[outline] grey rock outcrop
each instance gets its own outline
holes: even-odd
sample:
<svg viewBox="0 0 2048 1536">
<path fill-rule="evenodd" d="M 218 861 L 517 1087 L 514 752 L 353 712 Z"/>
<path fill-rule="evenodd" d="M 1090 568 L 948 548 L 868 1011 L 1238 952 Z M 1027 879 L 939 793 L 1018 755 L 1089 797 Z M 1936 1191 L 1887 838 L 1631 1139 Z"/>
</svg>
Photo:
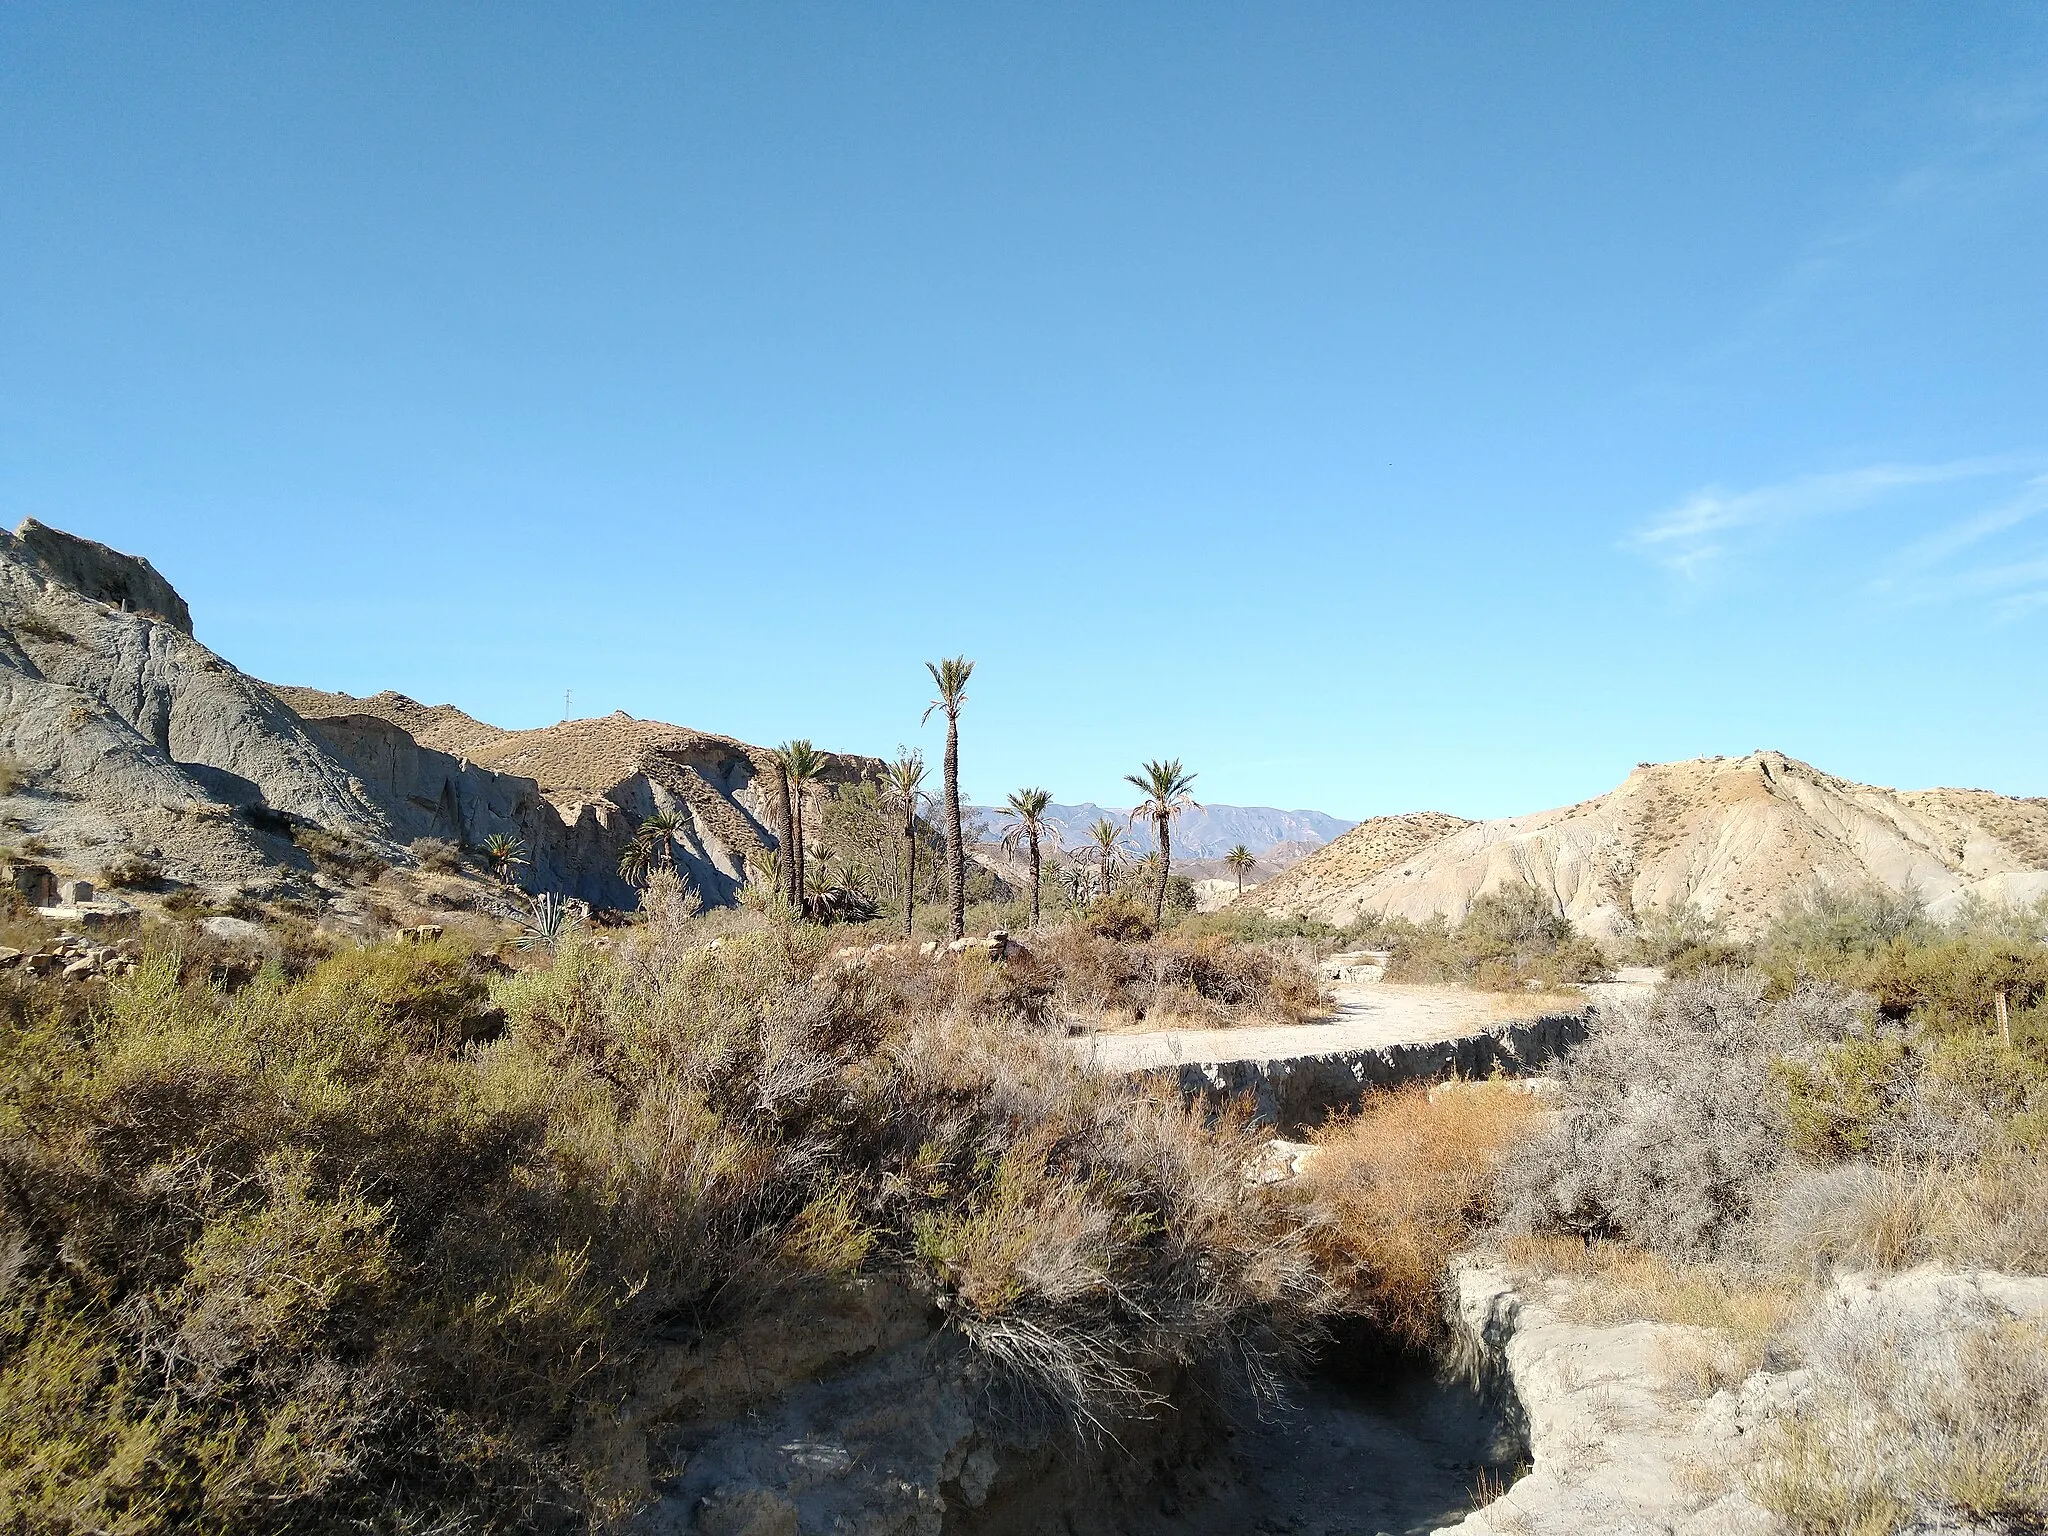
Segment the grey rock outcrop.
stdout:
<svg viewBox="0 0 2048 1536">
<path fill-rule="evenodd" d="M 0 555 L 41 573 L 47 580 L 96 602 L 157 618 L 190 636 L 193 624 L 185 601 L 145 558 L 120 553 L 103 544 L 54 529 L 29 518 L 10 534 L 0 531 Z"/>
<path fill-rule="evenodd" d="M 171 880 L 256 891 L 314 878 L 302 831 L 316 827 L 387 863 L 408 863 L 410 843 L 428 837 L 473 847 L 500 832 L 520 839 L 530 852 L 524 883 L 606 906 L 631 907 L 636 893 L 618 874 L 619 857 L 642 818 L 661 810 L 681 817 L 677 862 L 707 904 L 732 902 L 745 881 L 748 860 L 777 845 L 769 799 L 756 785 L 764 754 L 732 739 L 624 717 L 523 732 L 498 731 L 444 705 L 432 710 L 392 694 L 365 700 L 301 689 L 274 688 L 243 673 L 194 638 L 187 604 L 147 561 L 30 521 L 0 538 L 0 751 L 12 759 L 11 824 L 46 847 L 58 868 L 90 877 L 128 854 L 154 860 Z M 873 759 L 834 758 L 832 777 L 843 780 L 878 771 Z"/>
</svg>

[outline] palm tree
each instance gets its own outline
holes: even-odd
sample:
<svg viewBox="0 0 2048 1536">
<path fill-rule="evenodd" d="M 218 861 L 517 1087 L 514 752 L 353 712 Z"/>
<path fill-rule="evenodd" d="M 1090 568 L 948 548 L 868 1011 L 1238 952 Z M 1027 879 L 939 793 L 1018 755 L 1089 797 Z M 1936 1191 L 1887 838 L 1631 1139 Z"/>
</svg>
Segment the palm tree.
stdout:
<svg viewBox="0 0 2048 1536">
<path fill-rule="evenodd" d="M 967 701 L 965 689 L 975 664 L 963 656 L 926 664 L 940 695 L 930 703 L 922 719 L 927 720 L 934 709 L 943 710 L 947 719 L 947 735 L 943 764 L 951 938 L 965 937 L 965 860 L 958 787 L 958 713 Z"/>
<path fill-rule="evenodd" d="M 522 840 L 512 834 L 500 832 L 491 834 L 482 845 L 482 851 L 500 885 L 509 887 L 514 882 L 516 866 L 529 863 L 528 850 Z"/>
<path fill-rule="evenodd" d="M 1036 929 L 1040 920 L 1041 868 L 1041 839 L 1049 839 L 1056 853 L 1059 848 L 1058 828 L 1046 816 L 1051 800 L 1050 791 L 1040 788 L 1026 788 L 1008 795 L 1007 808 L 1015 820 L 1002 837 L 1004 847 L 1013 851 L 1021 840 L 1028 844 L 1032 878 L 1031 926 Z"/>
<path fill-rule="evenodd" d="M 1237 893 L 1240 897 L 1243 893 L 1245 876 L 1254 865 L 1256 859 L 1245 846 L 1241 844 L 1233 847 L 1225 857 L 1225 864 L 1235 872 L 1237 883 Z"/>
<path fill-rule="evenodd" d="M 683 818 L 674 812 L 656 811 L 640 822 L 631 841 L 620 858 L 619 873 L 634 886 L 643 886 L 659 864 L 667 862 L 672 872 L 681 875 L 674 856 L 675 845 L 684 828 Z"/>
<path fill-rule="evenodd" d="M 1184 771 L 1181 760 L 1146 761 L 1140 773 L 1125 777 L 1145 798 L 1129 815 L 1133 823 L 1142 818 L 1154 823 L 1159 857 L 1155 888 L 1155 925 L 1161 923 L 1171 863 L 1170 829 L 1173 818 L 1196 805 L 1189 792 L 1196 775 Z"/>
<path fill-rule="evenodd" d="M 903 813 L 904 861 L 904 918 L 906 939 L 913 933 L 917 817 L 920 804 L 929 798 L 922 786 L 927 771 L 921 751 L 900 747 L 897 757 L 885 767 L 885 784 Z"/>
<path fill-rule="evenodd" d="M 827 758 L 806 738 L 783 743 L 779 750 L 793 797 L 793 837 L 794 895 L 798 914 L 805 912 L 804 837 L 804 815 L 810 786 L 822 780 Z"/>
<path fill-rule="evenodd" d="M 1122 854 L 1121 829 L 1107 818 L 1099 818 L 1089 829 L 1088 833 L 1101 867 L 1101 894 L 1106 897 L 1111 893 L 1113 861 Z"/>
<path fill-rule="evenodd" d="M 794 831 L 788 762 L 782 749 L 761 749 L 776 774 L 778 822 L 776 832 L 780 848 L 786 852 L 794 842 Z M 778 893 L 793 904 L 796 899 L 795 875 L 789 871 L 791 864 L 797 862 L 786 857 L 776 862 L 776 872 L 779 877 Z"/>
</svg>

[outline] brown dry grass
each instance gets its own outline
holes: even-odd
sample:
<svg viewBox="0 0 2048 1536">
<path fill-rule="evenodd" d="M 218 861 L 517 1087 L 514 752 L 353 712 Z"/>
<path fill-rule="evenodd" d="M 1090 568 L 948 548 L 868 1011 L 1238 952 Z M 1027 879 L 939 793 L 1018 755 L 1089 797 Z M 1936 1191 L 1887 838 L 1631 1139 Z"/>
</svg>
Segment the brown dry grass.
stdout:
<svg viewBox="0 0 2048 1536">
<path fill-rule="evenodd" d="M 1441 1292 L 1449 1260 L 1490 1217 L 1494 1178 L 1504 1150 L 1526 1134 L 1538 1109 L 1529 1095 L 1510 1083 L 1488 1082 L 1447 1085 L 1432 1092 L 1416 1087 L 1378 1095 L 1353 1116 L 1334 1121 L 1315 1133 L 1316 1154 L 1294 1188 L 1308 1208 L 1319 1261 L 1344 1290 L 1349 1307 L 1374 1318 L 1397 1339 L 1418 1349 L 1437 1339 L 1444 1325 Z"/>
<path fill-rule="evenodd" d="M 1699 1330 L 1697 1335 L 1671 1339 L 1665 1347 L 1665 1365 L 1674 1385 L 1705 1395 L 1742 1380 L 1758 1368 L 1800 1303 L 1802 1288 L 1784 1276 L 1762 1276 L 1707 1263 L 1680 1263 L 1632 1245 L 1549 1237 L 1520 1237 L 1503 1244 L 1503 1253 L 1522 1273 L 1558 1282 L 1551 1297 L 1560 1317 L 1595 1326 L 1647 1320 Z"/>
<path fill-rule="evenodd" d="M 1781 1190 L 1765 1223 L 1764 1244 L 1771 1257 L 1789 1270 L 1819 1273 L 1830 1266 L 1893 1272 L 1928 1262 L 2029 1274 L 2048 1272 L 2048 1159 L 2006 1150 L 1961 1167 L 1878 1167 L 1858 1165 L 1810 1171 Z"/>
</svg>

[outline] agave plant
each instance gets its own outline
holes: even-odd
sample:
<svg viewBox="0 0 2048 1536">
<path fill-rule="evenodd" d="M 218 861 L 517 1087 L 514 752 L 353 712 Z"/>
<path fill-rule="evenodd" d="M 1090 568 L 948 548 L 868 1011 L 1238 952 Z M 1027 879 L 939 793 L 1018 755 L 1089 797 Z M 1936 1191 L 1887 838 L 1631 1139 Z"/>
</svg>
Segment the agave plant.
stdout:
<svg viewBox="0 0 2048 1536">
<path fill-rule="evenodd" d="M 529 898 L 522 931 L 515 943 L 520 950 L 538 949 L 553 953 L 561 941 L 581 926 L 581 914 L 557 892 L 544 892 Z"/>
</svg>

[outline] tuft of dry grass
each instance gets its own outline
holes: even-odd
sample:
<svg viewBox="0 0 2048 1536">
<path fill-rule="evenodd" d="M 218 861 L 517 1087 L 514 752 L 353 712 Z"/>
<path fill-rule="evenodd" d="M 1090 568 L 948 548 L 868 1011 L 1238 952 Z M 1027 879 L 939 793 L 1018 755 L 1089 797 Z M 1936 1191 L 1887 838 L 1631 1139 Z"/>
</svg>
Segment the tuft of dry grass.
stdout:
<svg viewBox="0 0 2048 1536">
<path fill-rule="evenodd" d="M 1755 1498 L 1801 1536 L 1885 1536 L 1911 1529 L 2041 1530 L 2048 1522 L 2048 1328 L 2016 1319 L 1989 1305 L 1948 1302 L 1934 1309 L 1888 1298 L 1861 1304 L 1836 1303 L 1820 1310 L 1804 1329 L 1799 1348 L 1812 1370 L 1811 1393 L 1767 1428 L 1766 1453 L 1749 1480 Z"/>
<path fill-rule="evenodd" d="M 2048 1273 L 2048 1159 L 2008 1150 L 1962 1166 L 1878 1167 L 1861 1163 L 1800 1171 L 1781 1189 L 1763 1221 L 1763 1248 L 1772 1259 L 1789 1270 L 1819 1273 L 1834 1267 L 1895 1272 L 1925 1263 L 1992 1268 L 2020 1274 Z"/>
<path fill-rule="evenodd" d="M 1423 1348 L 1439 1338 L 1445 1323 L 1441 1292 L 1449 1260 L 1493 1215 L 1492 1191 L 1502 1157 L 1529 1131 L 1538 1111 L 1531 1097 L 1509 1082 L 1477 1082 L 1442 1086 L 1433 1092 L 1415 1086 L 1374 1096 L 1355 1115 L 1331 1122 L 1313 1135 L 1317 1151 L 1292 1189 L 1306 1205 L 1318 1259 L 1342 1287 L 1348 1308 L 1371 1316 L 1404 1344 Z"/>
</svg>

